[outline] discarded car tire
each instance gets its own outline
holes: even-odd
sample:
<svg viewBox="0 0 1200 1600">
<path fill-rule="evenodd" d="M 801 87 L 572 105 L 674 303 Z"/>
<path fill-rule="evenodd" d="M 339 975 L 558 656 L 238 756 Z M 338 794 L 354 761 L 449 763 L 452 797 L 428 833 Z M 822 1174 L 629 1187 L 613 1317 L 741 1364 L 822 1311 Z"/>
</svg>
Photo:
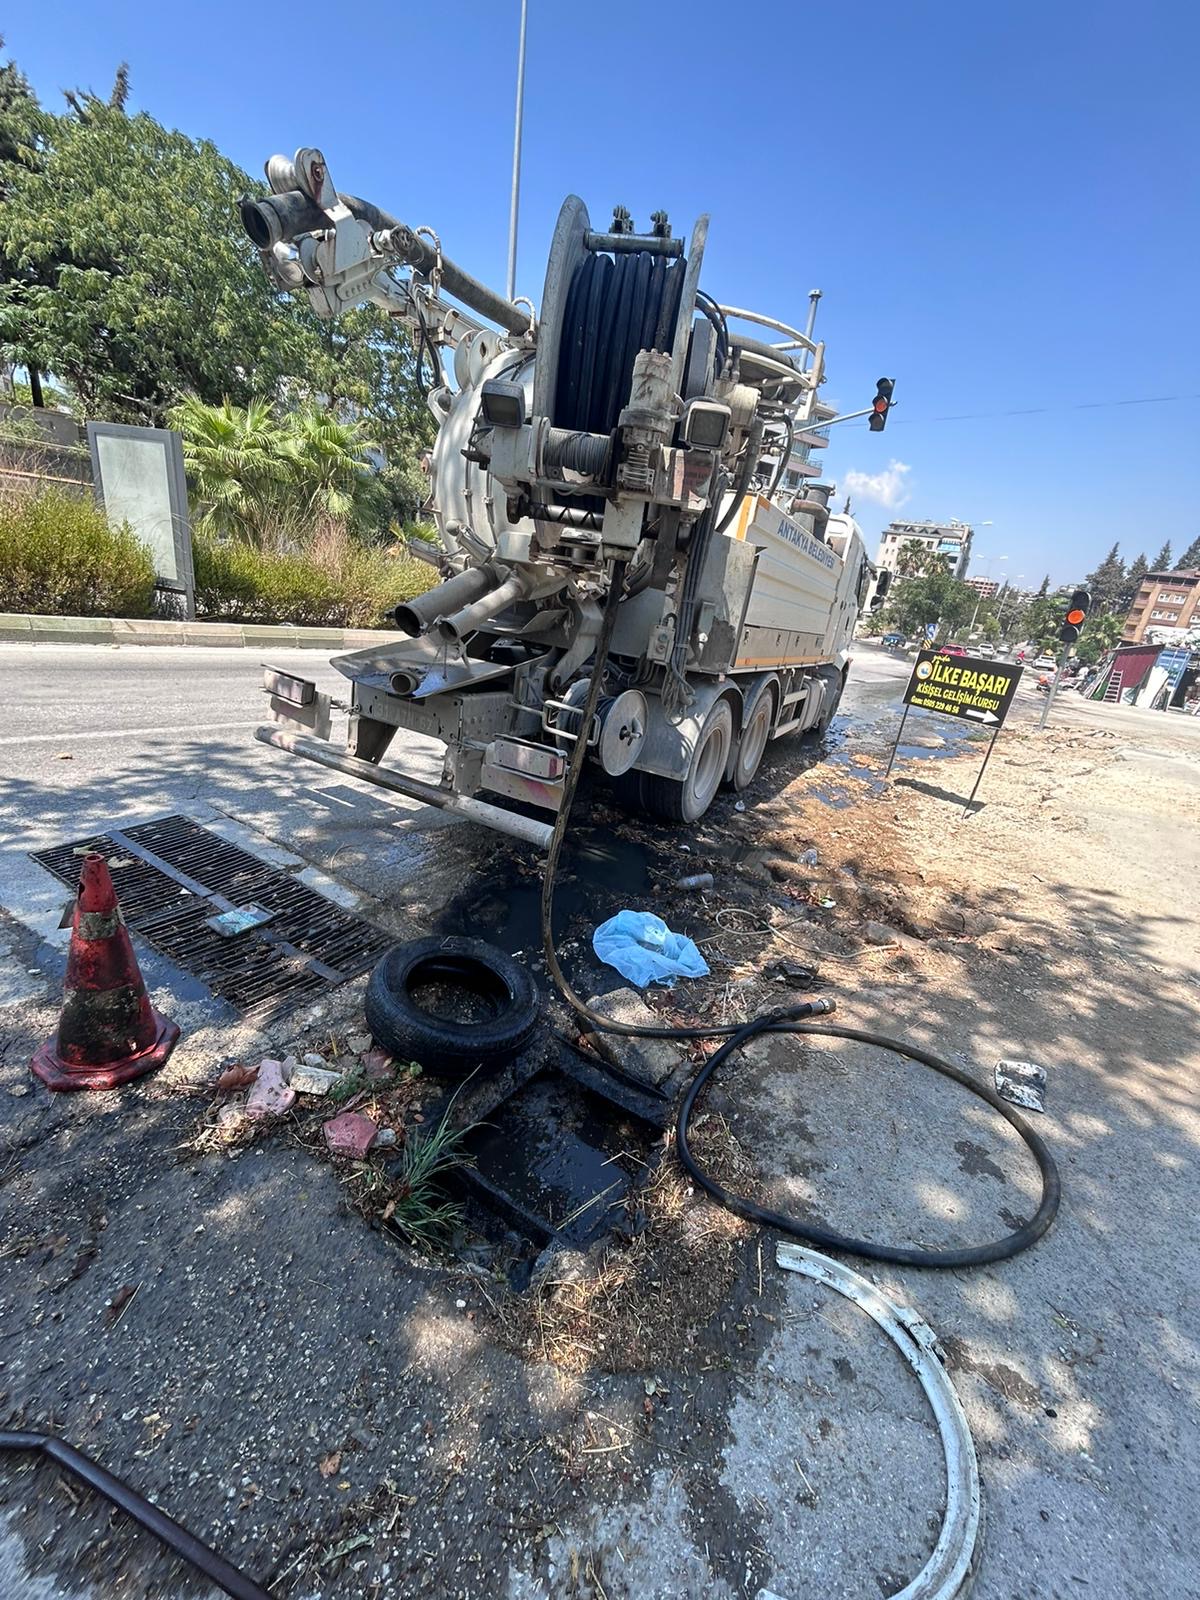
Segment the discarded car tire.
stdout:
<svg viewBox="0 0 1200 1600">
<path fill-rule="evenodd" d="M 539 1016 L 540 996 L 527 970 L 505 952 L 481 940 L 463 937 L 429 938 L 395 947 L 380 960 L 369 980 L 365 1002 L 366 1021 L 377 1044 L 399 1058 L 416 1061 L 427 1070 L 445 1075 L 463 1076 L 481 1066 L 485 1069 L 501 1065 L 516 1055 L 530 1038 Z M 466 1021 L 439 1015 L 418 1003 L 421 990 L 433 985 L 464 991 L 464 997 L 491 1014 Z"/>
</svg>

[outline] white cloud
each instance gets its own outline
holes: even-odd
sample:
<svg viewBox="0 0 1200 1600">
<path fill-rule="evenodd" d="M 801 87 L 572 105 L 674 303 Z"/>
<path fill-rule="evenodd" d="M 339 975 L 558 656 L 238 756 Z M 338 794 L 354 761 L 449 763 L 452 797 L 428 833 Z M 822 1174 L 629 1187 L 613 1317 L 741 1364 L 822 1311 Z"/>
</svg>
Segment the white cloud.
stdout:
<svg viewBox="0 0 1200 1600">
<path fill-rule="evenodd" d="M 856 501 L 863 500 L 874 502 L 890 511 L 894 511 L 906 503 L 909 498 L 906 479 L 912 468 L 908 465 L 892 458 L 885 469 L 872 474 L 851 469 L 841 477 L 841 488 Z"/>
</svg>

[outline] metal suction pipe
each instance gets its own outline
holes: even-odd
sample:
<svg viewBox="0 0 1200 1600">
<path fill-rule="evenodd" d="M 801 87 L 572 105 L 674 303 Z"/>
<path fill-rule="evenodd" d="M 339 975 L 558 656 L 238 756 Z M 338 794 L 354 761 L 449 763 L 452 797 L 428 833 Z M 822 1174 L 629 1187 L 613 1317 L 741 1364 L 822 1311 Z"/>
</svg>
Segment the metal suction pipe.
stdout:
<svg viewBox="0 0 1200 1600">
<path fill-rule="evenodd" d="M 529 580 L 519 572 L 511 572 L 498 587 L 451 615 L 442 617 L 436 625 L 435 631 L 438 638 L 446 644 L 458 644 L 466 636 L 503 611 L 509 606 L 527 597 L 530 587 Z"/>
<path fill-rule="evenodd" d="M 356 218 L 378 236 L 376 244 L 382 253 L 411 267 L 428 279 L 437 272 L 442 288 L 460 302 L 514 335 L 526 335 L 531 329 L 531 312 L 481 283 L 448 257 L 440 256 L 436 245 L 386 212 L 359 197 L 339 191 L 338 198 Z M 238 203 L 242 226 L 258 249 L 267 251 L 280 242 L 287 243 L 304 234 L 325 231 L 330 226 L 327 215 L 304 191 L 295 189 L 259 198 L 243 196 Z"/>
<path fill-rule="evenodd" d="M 398 605 L 392 613 L 400 630 L 414 637 L 424 634 L 439 618 L 481 598 L 507 575 L 507 569 L 488 566 L 469 568 L 424 593 Z"/>
</svg>

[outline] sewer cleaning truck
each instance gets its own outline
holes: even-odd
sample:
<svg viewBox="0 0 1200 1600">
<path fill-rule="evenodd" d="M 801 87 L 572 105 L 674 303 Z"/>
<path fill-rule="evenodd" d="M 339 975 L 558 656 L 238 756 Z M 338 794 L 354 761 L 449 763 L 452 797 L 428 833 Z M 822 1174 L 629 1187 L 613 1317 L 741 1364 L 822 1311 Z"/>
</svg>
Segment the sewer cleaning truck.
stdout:
<svg viewBox="0 0 1200 1600">
<path fill-rule="evenodd" d="M 626 808 L 683 823 L 699 820 L 723 784 L 742 791 L 752 782 L 771 738 L 826 731 L 845 687 L 849 645 L 873 575 L 858 525 L 828 508 L 829 486 L 808 483 L 797 471 L 815 427 L 861 415 L 879 432 L 891 403 L 892 379 L 880 379 L 872 405 L 839 418 L 817 398 L 825 376 L 824 345 L 813 337 L 819 292 L 811 294 L 805 328 L 717 301 L 700 287 L 709 219 L 701 216 L 685 241 L 659 211 L 644 234 L 619 206 L 607 231 L 596 229 L 579 197 L 565 200 L 551 241 L 540 308 L 489 289 L 444 254 L 440 238 L 335 188 L 322 153 L 310 147 L 266 163 L 270 195 L 241 201 L 241 218 L 273 285 L 304 296 L 327 319 L 365 302 L 379 305 L 411 327 L 438 433 L 428 463 L 438 582 L 396 609 L 397 640 L 334 658 L 350 698 L 327 697 L 305 678 L 267 668 L 272 722 L 257 731 L 261 741 L 545 846 L 561 801 L 569 756 L 578 739 Z M 398 729 L 434 736 L 446 746 L 442 785 L 427 784 L 382 760 Z M 344 750 L 329 741 L 335 711 L 348 717 Z M 602 675 L 593 715 L 582 725 L 593 674 Z M 611 603 L 616 609 L 601 660 L 596 647 Z"/>
</svg>

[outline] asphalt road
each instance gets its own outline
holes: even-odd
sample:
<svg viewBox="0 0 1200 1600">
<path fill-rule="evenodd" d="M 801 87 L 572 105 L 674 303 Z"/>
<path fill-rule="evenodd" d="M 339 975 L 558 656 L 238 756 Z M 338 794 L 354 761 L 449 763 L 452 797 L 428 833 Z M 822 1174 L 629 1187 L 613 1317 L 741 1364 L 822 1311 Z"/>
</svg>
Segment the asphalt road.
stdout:
<svg viewBox="0 0 1200 1600">
<path fill-rule="evenodd" d="M 28 852 L 88 834 L 182 810 L 199 820 L 227 817 L 322 868 L 338 857 L 339 876 L 353 882 L 355 861 L 361 862 L 358 887 L 382 897 L 401 895 L 427 857 L 427 839 L 450 825 L 442 812 L 376 791 L 258 744 L 252 733 L 267 716 L 259 656 L 243 649 L 62 646 L 0 646 L 6 717 L 0 735 L 0 873 L 4 902 L 23 920 L 49 932 L 42 874 L 28 866 Z M 401 734 L 393 746 L 395 757 L 419 777 L 436 783 L 441 767 L 440 747 L 428 740 Z M 318 651 L 274 653 L 272 663 L 316 678 L 323 689 L 344 693 L 346 683 Z"/>
<path fill-rule="evenodd" d="M 456 822 L 436 809 L 394 797 L 258 744 L 252 732 L 267 717 L 258 655 L 244 649 L 0 645 L 0 671 L 5 687 L 5 718 L 0 736 L 0 877 L 6 902 L 20 913 L 43 875 L 27 866 L 28 851 L 182 809 L 202 820 L 208 812 L 233 819 L 324 869 L 335 867 L 339 880 L 384 902 L 403 903 L 416 878 L 429 891 L 429 874 L 444 874 L 448 888 L 487 845 L 479 829 Z M 855 664 L 843 706 L 843 714 L 881 720 L 892 716 L 905 664 L 878 651 L 865 651 Z M 400 732 L 386 759 L 427 782 L 439 781 L 442 748 L 431 740 Z M 317 680 L 321 689 L 344 695 L 347 683 L 318 651 L 274 652 L 271 663 Z M 772 760 L 783 767 L 812 757 L 794 738 L 773 747 Z M 57 908 L 47 903 L 39 909 L 41 932 Z"/>
<path fill-rule="evenodd" d="M 419 884 L 422 895 L 451 890 L 488 849 L 488 836 L 427 806 L 392 796 L 257 744 L 253 729 L 266 718 L 259 655 L 246 649 L 0 645 L 5 714 L 0 735 L 0 880 L 5 904 L 44 933 L 51 932 L 60 908 L 27 853 L 89 833 L 182 810 L 198 818 L 228 817 L 386 905 L 404 905 Z M 842 719 L 873 726 L 884 745 L 899 722 L 901 689 L 912 663 L 869 644 L 859 643 L 842 706 Z M 1090 704 L 1069 693 L 1055 706 L 1054 721 L 1121 729 L 1144 742 L 1165 725 L 1162 714 Z M 400 732 L 386 759 L 428 782 L 439 781 L 442 753 L 436 742 Z M 319 651 L 273 652 L 270 662 L 314 679 L 327 691 L 343 695 L 348 685 Z M 812 760 L 811 748 L 790 737 L 769 748 L 767 765 L 783 776 Z M 1040 717 L 1043 700 L 1031 687 L 1022 687 L 1009 716 L 1016 723 Z M 947 719 L 910 717 L 906 735 L 947 732 Z M 1172 716 L 1170 731 L 1200 739 L 1200 719 Z"/>
</svg>

